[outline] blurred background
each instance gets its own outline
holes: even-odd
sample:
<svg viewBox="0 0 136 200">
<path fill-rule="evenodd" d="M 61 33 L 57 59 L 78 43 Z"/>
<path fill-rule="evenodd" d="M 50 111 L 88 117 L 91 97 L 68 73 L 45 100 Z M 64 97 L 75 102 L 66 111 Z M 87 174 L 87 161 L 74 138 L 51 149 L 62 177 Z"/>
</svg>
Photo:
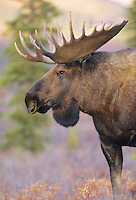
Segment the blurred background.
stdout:
<svg viewBox="0 0 136 200">
<path fill-rule="evenodd" d="M 86 22 L 86 29 L 92 22 L 92 25 L 98 25 L 103 22 L 116 24 L 125 19 L 129 19 L 128 25 L 113 39 L 99 50 L 108 51 L 116 51 L 128 47 L 136 46 L 136 0 L 71 0 L 67 1 L 57 0 L 0 0 L 0 184 L 9 188 L 13 193 L 32 183 L 41 182 L 53 185 L 59 185 L 65 192 L 71 192 L 78 182 L 82 181 L 86 178 L 94 178 L 98 179 L 104 176 L 109 178 L 109 168 L 100 148 L 99 139 L 90 116 L 80 113 L 80 119 L 78 123 L 75 127 L 67 129 L 59 125 L 53 120 L 51 110 L 45 115 L 38 114 L 32 115 L 27 113 L 24 101 L 25 93 L 33 83 L 39 79 L 49 70 L 49 66 L 45 64 L 28 62 L 19 57 L 14 46 L 15 40 L 21 50 L 18 33 L 21 30 L 27 44 L 31 48 L 29 37 L 30 33 L 34 38 L 34 30 L 37 29 L 40 36 L 46 47 L 47 45 L 44 35 L 43 26 L 45 19 L 49 31 L 50 25 L 56 35 L 56 23 L 58 22 L 65 36 L 69 36 L 69 13 L 72 12 L 72 17 L 74 30 L 76 37 L 80 33 L 84 19 Z M 123 147 L 124 157 L 124 174 L 129 170 L 131 176 L 136 178 L 136 167 L 135 152 L 133 148 Z"/>
</svg>

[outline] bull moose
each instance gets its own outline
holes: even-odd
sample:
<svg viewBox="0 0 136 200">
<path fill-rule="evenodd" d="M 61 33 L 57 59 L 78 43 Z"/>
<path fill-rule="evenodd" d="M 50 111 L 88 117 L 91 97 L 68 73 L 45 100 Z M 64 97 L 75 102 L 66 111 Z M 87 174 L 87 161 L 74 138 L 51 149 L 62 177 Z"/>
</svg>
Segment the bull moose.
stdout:
<svg viewBox="0 0 136 200">
<path fill-rule="evenodd" d="M 122 150 L 122 146 L 127 146 L 136 147 L 136 48 L 130 48 L 115 52 L 94 52 L 100 47 L 106 43 L 119 33 L 123 27 L 127 24 L 128 20 L 124 20 L 123 22 L 113 26 L 111 25 L 107 26 L 103 24 L 100 30 L 95 26 L 90 34 L 87 35 L 85 29 L 85 24 L 84 22 L 80 37 L 75 38 L 73 30 L 71 16 L 70 19 L 70 38 L 67 40 L 64 35 L 60 31 L 59 25 L 57 25 L 58 41 L 56 40 L 52 30 L 50 31 L 52 40 L 47 34 L 46 23 L 44 27 L 45 35 L 50 47 L 50 52 L 45 48 L 42 43 L 36 30 L 35 32 L 36 40 L 30 35 L 30 40 L 34 48 L 35 53 L 31 51 L 26 44 L 20 31 L 20 40 L 26 53 L 22 53 L 18 48 L 16 42 L 15 45 L 18 53 L 26 60 L 51 64 L 57 63 L 57 65 L 51 69 L 27 91 L 25 99 L 26 106 L 29 113 L 33 114 L 37 112 L 42 113 L 46 113 L 51 107 L 52 109 L 54 119 L 60 124 L 66 127 L 73 126 L 78 122 L 80 111 L 88 114 L 92 116 L 97 132 L 98 130 L 102 150 L 107 160 L 110 170 L 113 198 L 115 200 L 121 200 L 121 195 L 122 181 L 121 179 L 123 159 Z"/>
</svg>

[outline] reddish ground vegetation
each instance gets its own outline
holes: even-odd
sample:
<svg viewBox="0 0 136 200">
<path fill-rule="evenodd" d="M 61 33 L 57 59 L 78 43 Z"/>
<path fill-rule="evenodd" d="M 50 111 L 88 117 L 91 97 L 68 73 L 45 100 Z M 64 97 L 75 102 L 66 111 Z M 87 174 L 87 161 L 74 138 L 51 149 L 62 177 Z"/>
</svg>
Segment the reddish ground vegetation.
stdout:
<svg viewBox="0 0 136 200">
<path fill-rule="evenodd" d="M 20 191 L 16 193 L 11 196 L 10 195 L 6 190 L 7 190 L 5 187 L 1 186 L 0 189 L 1 194 L 0 195 L 0 199 L 3 200 L 54 200 L 61 200 L 59 199 L 66 200 L 89 200 L 87 199 L 94 200 L 110 200 L 111 198 L 111 189 L 110 180 L 106 178 L 103 178 L 98 180 L 92 179 L 85 180 L 83 183 L 78 184 L 71 194 L 69 194 L 65 192 L 58 186 L 51 186 L 44 184 L 37 183 L 33 184 L 30 185 Z M 123 195 L 122 200 L 136 200 L 136 179 L 130 178 L 129 173 L 123 175 Z"/>
</svg>

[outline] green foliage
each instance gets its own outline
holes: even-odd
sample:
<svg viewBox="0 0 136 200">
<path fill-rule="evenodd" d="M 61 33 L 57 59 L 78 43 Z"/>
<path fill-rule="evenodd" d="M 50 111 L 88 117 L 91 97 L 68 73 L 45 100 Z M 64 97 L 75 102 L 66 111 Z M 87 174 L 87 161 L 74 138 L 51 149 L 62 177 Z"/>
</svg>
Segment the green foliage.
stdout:
<svg viewBox="0 0 136 200">
<path fill-rule="evenodd" d="M 128 35 L 128 42 L 131 47 L 136 47 L 136 0 L 133 0 L 130 7 L 127 9 L 127 16 L 129 20 L 129 22 L 127 26 L 127 30 L 129 34 Z M 136 159 L 136 150 L 135 152 L 132 156 L 131 155 L 132 159 Z"/>
<path fill-rule="evenodd" d="M 127 16 L 129 20 L 129 22 L 127 26 L 128 34 L 128 42 L 130 46 L 131 44 L 131 47 L 135 47 L 136 45 L 136 0 L 133 0 L 131 5 L 127 10 Z"/>
<path fill-rule="evenodd" d="M 78 147 L 78 136 L 74 128 L 70 128 L 69 131 L 68 145 L 70 148 L 74 150 L 75 149 Z"/>
<path fill-rule="evenodd" d="M 30 33 L 34 38 L 34 31 L 36 27 L 40 36 L 45 46 L 47 45 L 43 32 L 43 23 L 46 18 L 47 30 L 51 25 L 52 21 L 54 17 L 58 16 L 60 12 L 57 8 L 50 3 L 44 0 L 17 0 L 22 3 L 19 14 L 15 19 L 7 24 L 7 29 L 6 33 L 11 36 L 12 40 L 7 48 L 4 52 L 4 56 L 8 57 L 8 63 L 2 74 L 0 82 L 0 86 L 4 87 L 9 90 L 14 86 L 13 94 L 13 98 L 10 100 L 9 105 L 8 113 L 2 113 L 1 116 L 8 118 L 8 120 L 12 121 L 13 126 L 8 128 L 6 133 L 3 133 L 4 141 L 0 145 L 1 149 L 13 146 L 27 149 L 33 152 L 36 152 L 42 149 L 44 145 L 45 138 L 42 133 L 45 128 L 48 124 L 48 120 L 46 116 L 41 114 L 31 115 L 28 114 L 25 107 L 24 102 L 25 93 L 32 84 L 43 76 L 48 70 L 48 65 L 40 63 L 29 62 L 22 59 L 18 54 L 15 49 L 14 42 L 16 41 L 19 48 L 23 53 L 23 49 L 20 43 L 18 34 L 19 30 L 21 30 L 27 44 L 30 49 L 32 49 L 32 45 L 30 42 L 29 37 Z"/>
</svg>

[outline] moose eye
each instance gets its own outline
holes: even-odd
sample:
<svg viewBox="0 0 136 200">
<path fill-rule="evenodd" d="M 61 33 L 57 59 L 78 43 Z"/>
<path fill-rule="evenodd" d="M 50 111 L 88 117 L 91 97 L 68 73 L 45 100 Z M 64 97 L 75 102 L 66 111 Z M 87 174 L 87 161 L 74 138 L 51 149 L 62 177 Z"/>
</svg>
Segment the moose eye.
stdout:
<svg viewBox="0 0 136 200">
<path fill-rule="evenodd" d="M 57 72 L 57 76 L 61 78 L 62 78 L 66 77 L 64 75 L 66 74 L 65 71 L 61 70 Z"/>
<path fill-rule="evenodd" d="M 62 76 L 65 72 L 66 71 L 60 71 L 60 73 Z"/>
<path fill-rule="evenodd" d="M 57 71 L 57 76 L 61 76 L 66 72 L 62 70 L 58 72 Z"/>
</svg>

